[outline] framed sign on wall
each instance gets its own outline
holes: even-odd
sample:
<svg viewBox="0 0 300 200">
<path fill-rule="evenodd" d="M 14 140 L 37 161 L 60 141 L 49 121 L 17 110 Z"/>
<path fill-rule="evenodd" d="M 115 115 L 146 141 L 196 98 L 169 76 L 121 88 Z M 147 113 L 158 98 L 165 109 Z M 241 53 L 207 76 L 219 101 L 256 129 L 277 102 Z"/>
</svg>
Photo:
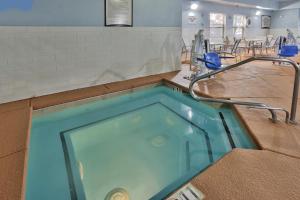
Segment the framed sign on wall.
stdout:
<svg viewBox="0 0 300 200">
<path fill-rule="evenodd" d="M 266 15 L 262 15 L 261 18 L 261 28 L 264 29 L 270 29 L 271 27 L 271 16 Z"/>
<path fill-rule="evenodd" d="M 105 26 L 124 26 L 129 27 L 133 26 L 133 0 L 105 0 Z"/>
</svg>

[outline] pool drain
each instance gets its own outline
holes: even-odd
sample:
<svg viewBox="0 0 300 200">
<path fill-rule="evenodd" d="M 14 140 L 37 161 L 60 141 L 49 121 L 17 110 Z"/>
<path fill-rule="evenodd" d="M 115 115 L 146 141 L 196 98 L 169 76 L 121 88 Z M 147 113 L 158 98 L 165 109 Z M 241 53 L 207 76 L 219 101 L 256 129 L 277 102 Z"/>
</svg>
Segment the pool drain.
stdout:
<svg viewBox="0 0 300 200">
<path fill-rule="evenodd" d="M 167 140 L 165 136 L 159 135 L 161 136 L 157 136 L 153 138 L 152 137 L 151 144 L 155 147 L 161 147 L 165 145 L 166 144 L 166 140 Z"/>
<path fill-rule="evenodd" d="M 129 195 L 128 193 L 125 189 L 121 188 L 116 188 L 114 189 L 107 194 L 105 200 L 131 200 L 129 199 Z"/>
</svg>

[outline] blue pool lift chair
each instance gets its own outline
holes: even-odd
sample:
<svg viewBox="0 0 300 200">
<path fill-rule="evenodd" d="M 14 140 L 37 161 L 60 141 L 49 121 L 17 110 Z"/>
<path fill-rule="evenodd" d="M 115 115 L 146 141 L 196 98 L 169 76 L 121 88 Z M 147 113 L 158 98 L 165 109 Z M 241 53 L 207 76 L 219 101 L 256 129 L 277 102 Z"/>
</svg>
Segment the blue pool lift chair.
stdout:
<svg viewBox="0 0 300 200">
<path fill-rule="evenodd" d="M 294 57 L 295 56 L 298 54 L 298 46 L 296 45 L 285 45 L 283 46 L 279 49 L 278 56 L 286 58 L 290 57 Z"/>
<path fill-rule="evenodd" d="M 222 68 L 223 66 L 221 60 L 223 58 L 233 58 L 231 57 L 227 57 L 223 56 L 223 57 L 218 54 L 217 52 L 208 52 L 210 53 L 205 53 L 203 57 L 204 58 L 197 58 L 197 60 L 202 62 L 205 63 L 206 68 L 210 70 L 218 70 Z"/>
<path fill-rule="evenodd" d="M 222 68 L 221 58 L 220 57 L 217 53 L 213 52 L 209 52 L 211 53 L 205 53 L 203 56 L 203 58 L 197 58 L 197 60 L 202 62 L 204 63 L 206 68 L 210 70 L 217 70 L 221 68 Z"/>
<path fill-rule="evenodd" d="M 278 55 L 281 58 L 289 58 L 294 57 L 298 55 L 299 50 L 297 45 L 281 45 L 283 46 L 279 46 Z M 281 63 L 282 62 L 279 62 L 279 66 Z"/>
<path fill-rule="evenodd" d="M 203 56 L 203 58 L 197 58 L 197 60 L 202 62 L 205 63 L 205 67 L 210 71 L 214 71 L 219 70 L 223 67 L 225 67 L 226 66 L 222 65 L 221 59 L 224 58 L 233 58 L 231 57 L 222 57 L 216 52 L 208 52 L 210 53 L 205 53 Z M 210 76 L 207 78 L 211 78 L 215 76 Z M 200 71 L 199 71 L 198 73 L 204 73 Z"/>
<path fill-rule="evenodd" d="M 211 53 L 205 53 L 204 56 L 204 62 L 206 67 L 211 70 L 217 70 L 221 68 L 222 66 L 221 60 L 219 55 L 218 54 L 214 52 L 209 52 Z"/>
</svg>

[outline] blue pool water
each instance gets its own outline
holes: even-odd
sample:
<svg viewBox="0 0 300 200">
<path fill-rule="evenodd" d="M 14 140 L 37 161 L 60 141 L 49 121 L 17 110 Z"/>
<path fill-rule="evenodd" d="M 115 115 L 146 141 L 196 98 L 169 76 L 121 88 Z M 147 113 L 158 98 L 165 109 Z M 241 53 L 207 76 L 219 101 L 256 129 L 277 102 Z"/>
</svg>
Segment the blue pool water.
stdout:
<svg viewBox="0 0 300 200">
<path fill-rule="evenodd" d="M 26 194 L 26 200 L 61 200 L 103 200 L 115 197 L 127 197 L 132 200 L 159 199 L 185 182 L 215 162 L 235 147 L 244 148 L 255 148 L 254 144 L 231 110 L 225 107 L 215 107 L 211 105 L 195 101 L 190 96 L 174 91 L 166 86 L 158 86 L 131 93 L 63 109 L 53 112 L 47 112 L 34 116 L 31 131 Z"/>
</svg>

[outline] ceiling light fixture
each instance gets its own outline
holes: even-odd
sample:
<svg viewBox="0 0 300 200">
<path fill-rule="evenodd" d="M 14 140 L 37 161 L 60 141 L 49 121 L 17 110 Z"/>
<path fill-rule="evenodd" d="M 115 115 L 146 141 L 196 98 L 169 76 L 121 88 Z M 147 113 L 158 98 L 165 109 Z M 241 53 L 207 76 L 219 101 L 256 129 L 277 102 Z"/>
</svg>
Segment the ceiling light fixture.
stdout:
<svg viewBox="0 0 300 200">
<path fill-rule="evenodd" d="M 198 8 L 198 4 L 196 3 L 192 3 L 190 8 L 193 10 L 196 10 Z"/>
<path fill-rule="evenodd" d="M 266 7 L 258 6 L 256 6 L 257 9 L 268 10 L 274 10 L 274 9 Z"/>
</svg>

